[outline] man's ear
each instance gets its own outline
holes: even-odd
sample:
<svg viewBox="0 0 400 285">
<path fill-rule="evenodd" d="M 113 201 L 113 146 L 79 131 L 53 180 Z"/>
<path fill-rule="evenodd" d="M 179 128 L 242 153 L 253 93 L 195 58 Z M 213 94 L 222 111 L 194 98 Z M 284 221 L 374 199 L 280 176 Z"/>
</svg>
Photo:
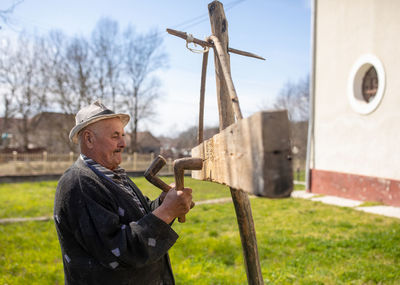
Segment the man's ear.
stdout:
<svg viewBox="0 0 400 285">
<path fill-rule="evenodd" d="M 85 130 L 83 134 L 83 139 L 85 144 L 89 149 L 93 148 L 93 139 L 94 141 L 93 135 L 90 131 L 86 130 Z"/>
</svg>

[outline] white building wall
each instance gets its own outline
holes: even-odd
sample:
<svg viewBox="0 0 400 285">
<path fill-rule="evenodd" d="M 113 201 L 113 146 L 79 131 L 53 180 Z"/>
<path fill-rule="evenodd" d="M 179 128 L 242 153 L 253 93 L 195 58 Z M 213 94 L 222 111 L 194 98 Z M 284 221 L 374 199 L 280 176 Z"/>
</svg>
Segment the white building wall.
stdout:
<svg viewBox="0 0 400 285">
<path fill-rule="evenodd" d="M 314 156 L 313 168 L 324 170 L 400 180 L 400 15 L 400 0 L 317 0 L 316 39 L 315 117 Z M 359 114 L 352 109 L 347 96 L 347 86 L 351 69 L 356 61 L 362 54 L 373 54 L 379 59 L 383 65 L 386 77 L 384 96 L 378 108 L 373 112 L 367 115 Z"/>
</svg>

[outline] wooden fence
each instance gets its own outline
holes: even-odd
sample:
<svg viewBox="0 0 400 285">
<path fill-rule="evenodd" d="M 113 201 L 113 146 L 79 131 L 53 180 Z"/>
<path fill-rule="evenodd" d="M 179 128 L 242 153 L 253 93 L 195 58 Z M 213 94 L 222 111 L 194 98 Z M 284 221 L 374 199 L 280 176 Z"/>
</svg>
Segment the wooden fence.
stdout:
<svg viewBox="0 0 400 285">
<path fill-rule="evenodd" d="M 43 153 L 30 154 L 13 152 L 9 154 L 0 154 L 0 176 L 7 175 L 25 175 L 48 174 L 62 174 L 66 169 L 72 165 L 77 158 L 79 154 L 70 152 L 69 154 L 60 154 L 43 152 Z M 132 154 L 123 154 L 123 161 L 121 165 L 126 171 L 144 171 L 150 164 L 154 158 L 154 154 L 145 154 L 136 153 Z M 168 174 L 173 173 L 172 164 L 172 160 L 169 158 L 167 165 L 161 170 L 161 174 Z"/>
</svg>

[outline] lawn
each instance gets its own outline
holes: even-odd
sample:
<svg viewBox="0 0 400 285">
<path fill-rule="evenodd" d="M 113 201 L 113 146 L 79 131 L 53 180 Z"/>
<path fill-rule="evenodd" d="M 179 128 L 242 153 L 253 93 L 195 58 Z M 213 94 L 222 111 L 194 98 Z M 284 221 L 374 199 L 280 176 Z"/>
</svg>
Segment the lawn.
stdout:
<svg viewBox="0 0 400 285">
<path fill-rule="evenodd" d="M 263 276 L 266 284 L 400 284 L 400 220 L 364 213 L 348 208 L 337 207 L 300 199 L 289 199 L 277 200 L 254 198 L 251 202 L 256 229 Z M 173 227 L 180 237 L 170 253 L 177 284 L 247 284 L 243 262 L 240 242 L 233 205 L 229 203 L 214 205 L 197 205 L 187 216 L 187 222 L 183 224 L 175 223 Z M 61 257 L 53 221 L 46 222 L 29 222 L 0 225 L 0 284 L 63 284 L 63 274 Z M 28 216 L 49 216 L 52 212 L 52 205 L 56 181 L 36 183 L 6 184 L 0 185 L 0 218 Z M 228 188 L 220 185 L 187 179 L 187 186 L 194 188 L 194 198 L 197 201 L 231 196 Z M 133 179 L 147 195 L 154 198 L 159 194 L 159 190 L 153 188 L 143 178 Z"/>
</svg>

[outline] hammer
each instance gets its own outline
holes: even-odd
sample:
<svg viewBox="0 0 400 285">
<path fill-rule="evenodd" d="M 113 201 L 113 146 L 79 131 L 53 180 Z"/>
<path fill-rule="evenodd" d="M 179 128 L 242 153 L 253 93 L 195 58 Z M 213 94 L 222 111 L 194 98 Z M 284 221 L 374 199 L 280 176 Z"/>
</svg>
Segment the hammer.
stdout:
<svg viewBox="0 0 400 285">
<path fill-rule="evenodd" d="M 187 169 L 200 170 L 202 167 L 202 159 L 198 158 L 185 158 L 179 159 L 174 161 L 174 168 L 175 178 L 176 190 L 182 190 L 184 187 L 183 178 L 184 170 Z M 159 154 L 153 161 L 145 172 L 144 175 L 147 180 L 154 185 L 162 190 L 162 191 L 167 192 L 172 188 L 170 186 L 164 182 L 158 177 L 156 175 L 160 170 L 166 163 L 166 160 Z M 185 222 L 185 216 L 181 216 L 183 217 L 178 217 L 178 221 L 182 223 Z M 192 200 L 191 207 L 192 209 L 195 205 Z"/>
<path fill-rule="evenodd" d="M 152 162 L 148 168 L 144 173 L 144 177 L 151 183 L 155 186 L 159 188 L 164 192 L 168 192 L 171 188 L 169 185 L 164 182 L 158 177 L 156 175 L 161 169 L 162 167 L 166 165 L 166 161 L 165 158 L 160 155 L 158 155 Z"/>
<path fill-rule="evenodd" d="M 175 160 L 174 159 L 173 167 L 174 165 L 175 184 L 176 190 L 182 190 L 184 187 L 184 170 L 201 170 L 202 168 L 203 160 L 200 158 L 193 158 L 185 157 L 187 158 L 183 158 Z M 178 217 L 178 221 L 182 223 L 186 221 L 185 215 L 182 215 L 184 216 Z"/>
</svg>

